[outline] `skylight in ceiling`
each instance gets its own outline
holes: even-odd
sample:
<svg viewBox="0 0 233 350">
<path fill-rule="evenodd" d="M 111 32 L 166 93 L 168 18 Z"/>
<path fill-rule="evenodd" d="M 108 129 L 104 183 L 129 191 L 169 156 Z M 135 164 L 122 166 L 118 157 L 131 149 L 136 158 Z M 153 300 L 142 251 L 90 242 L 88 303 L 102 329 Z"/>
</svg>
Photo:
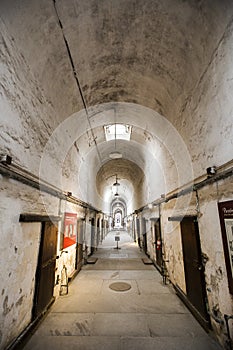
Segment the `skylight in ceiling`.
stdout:
<svg viewBox="0 0 233 350">
<path fill-rule="evenodd" d="M 127 140 L 129 141 L 130 139 L 132 128 L 133 127 L 127 124 L 112 124 L 110 125 L 104 126 L 104 128 L 106 140 L 107 141 L 118 139 Z"/>
</svg>

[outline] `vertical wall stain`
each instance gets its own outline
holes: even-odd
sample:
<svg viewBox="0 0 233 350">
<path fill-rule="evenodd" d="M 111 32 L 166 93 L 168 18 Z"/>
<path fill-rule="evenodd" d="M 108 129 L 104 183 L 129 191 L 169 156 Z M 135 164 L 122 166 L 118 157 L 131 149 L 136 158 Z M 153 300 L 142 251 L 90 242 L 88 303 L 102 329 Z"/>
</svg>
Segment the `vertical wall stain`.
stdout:
<svg viewBox="0 0 233 350">
<path fill-rule="evenodd" d="M 6 316 L 12 309 L 14 305 L 14 303 L 11 304 L 11 306 L 8 306 L 8 296 L 6 296 L 3 303 L 3 315 Z"/>
</svg>

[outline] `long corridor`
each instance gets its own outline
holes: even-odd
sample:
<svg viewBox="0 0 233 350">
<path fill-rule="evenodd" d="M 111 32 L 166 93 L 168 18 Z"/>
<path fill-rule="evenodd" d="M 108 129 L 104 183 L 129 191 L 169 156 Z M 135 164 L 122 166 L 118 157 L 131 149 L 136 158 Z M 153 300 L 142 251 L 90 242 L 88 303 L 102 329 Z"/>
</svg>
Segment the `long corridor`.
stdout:
<svg viewBox="0 0 233 350">
<path fill-rule="evenodd" d="M 111 232 L 100 246 L 93 257 L 99 258 L 95 264 L 84 265 L 81 271 L 71 284 L 68 295 L 59 297 L 52 307 L 48 315 L 25 346 L 25 350 L 61 350 L 65 349 L 92 350 L 169 350 L 179 349 L 190 350 L 216 350 L 220 348 L 210 336 L 205 332 L 176 295 L 171 285 L 163 285 L 161 276 L 153 265 L 144 264 L 142 259 L 146 257 L 126 232 L 120 231 L 119 249 L 116 249 L 115 232 Z M 131 288 L 125 291 L 111 289 L 111 287 L 116 289 Z"/>
</svg>

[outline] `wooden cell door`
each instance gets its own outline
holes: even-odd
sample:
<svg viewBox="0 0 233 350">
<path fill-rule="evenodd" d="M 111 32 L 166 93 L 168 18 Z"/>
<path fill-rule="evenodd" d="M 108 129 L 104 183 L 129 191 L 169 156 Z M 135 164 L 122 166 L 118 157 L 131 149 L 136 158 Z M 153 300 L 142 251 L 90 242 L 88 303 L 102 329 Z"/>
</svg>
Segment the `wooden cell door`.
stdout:
<svg viewBox="0 0 233 350">
<path fill-rule="evenodd" d="M 142 226 L 143 242 L 143 249 L 146 254 L 147 254 L 147 239 L 146 224 L 146 219 L 144 218 L 142 218 Z"/>
<path fill-rule="evenodd" d="M 100 239 L 102 242 L 101 235 L 101 220 L 99 217 L 97 220 L 97 225 L 96 240 L 96 247 L 98 246 Z"/>
<path fill-rule="evenodd" d="M 141 248 L 140 232 L 140 222 L 139 218 L 136 218 L 136 234 L 138 242 L 139 247 Z"/>
<path fill-rule="evenodd" d="M 100 241 L 102 242 L 104 238 L 104 228 L 105 222 L 103 218 L 101 221 L 101 226 Z M 99 242 L 98 240 L 97 244 L 98 242 L 97 247 L 99 243 Z"/>
<path fill-rule="evenodd" d="M 197 313 L 195 314 L 201 323 L 205 326 L 209 326 L 209 316 L 207 312 L 207 300 L 205 279 L 204 272 L 204 266 L 202 262 L 202 258 L 198 225 L 197 218 L 195 217 L 184 217 L 181 223 L 181 231 L 182 239 L 183 255 L 187 297 Z"/>
<path fill-rule="evenodd" d="M 41 230 L 41 238 L 39 250 L 38 262 L 36 274 L 36 281 L 34 299 L 33 314 L 33 318 L 35 318 L 39 315 L 51 304 L 54 299 L 53 295 L 55 278 L 56 257 L 57 245 L 57 227 L 51 222 L 43 222 Z"/>
<path fill-rule="evenodd" d="M 161 234 L 160 219 L 158 219 L 158 220 L 154 222 L 154 226 L 155 240 L 155 245 L 156 261 L 157 265 L 161 268 L 162 264 L 162 241 Z"/>
<path fill-rule="evenodd" d="M 93 254 L 95 250 L 95 220 L 93 217 L 91 220 L 91 254 Z"/>
<path fill-rule="evenodd" d="M 84 220 L 82 219 L 78 221 L 77 230 L 77 236 L 76 253 L 76 258 L 75 269 L 78 271 L 80 271 L 82 266 L 83 256 L 83 238 L 84 224 Z"/>
</svg>

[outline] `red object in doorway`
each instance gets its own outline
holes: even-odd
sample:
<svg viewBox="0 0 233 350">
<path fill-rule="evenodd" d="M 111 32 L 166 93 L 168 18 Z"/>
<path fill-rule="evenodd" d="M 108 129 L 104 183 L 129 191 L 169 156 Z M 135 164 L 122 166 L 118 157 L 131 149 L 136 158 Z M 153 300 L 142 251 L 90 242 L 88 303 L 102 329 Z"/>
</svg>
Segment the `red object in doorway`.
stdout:
<svg viewBox="0 0 233 350">
<path fill-rule="evenodd" d="M 77 239 L 77 214 L 73 213 L 65 213 L 64 224 L 64 235 L 63 248 L 66 248 L 76 243 Z"/>
<path fill-rule="evenodd" d="M 64 237 L 63 248 L 64 249 L 76 243 L 77 242 L 72 239 L 68 237 Z"/>
</svg>

